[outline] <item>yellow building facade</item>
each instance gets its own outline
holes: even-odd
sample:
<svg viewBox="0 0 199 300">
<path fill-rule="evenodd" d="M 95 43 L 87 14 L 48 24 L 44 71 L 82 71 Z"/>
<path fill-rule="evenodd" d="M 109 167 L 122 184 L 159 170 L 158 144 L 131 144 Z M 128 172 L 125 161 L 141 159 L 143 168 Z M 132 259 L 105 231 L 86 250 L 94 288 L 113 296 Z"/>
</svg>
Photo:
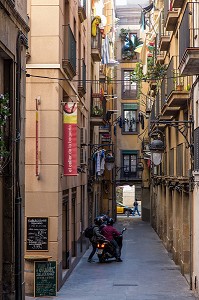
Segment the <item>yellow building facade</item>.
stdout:
<svg viewBox="0 0 199 300">
<path fill-rule="evenodd" d="M 159 164 L 151 155 L 151 175 L 150 182 L 151 191 L 150 195 L 151 199 L 151 223 L 154 228 L 163 241 L 167 249 L 172 255 L 173 260 L 180 266 L 182 274 L 186 277 L 190 284 L 191 289 L 197 289 L 197 280 L 198 276 L 197 265 L 197 252 L 198 247 L 197 242 L 198 227 L 195 213 L 197 212 L 197 184 L 194 178 L 194 174 L 197 174 L 197 166 L 198 156 L 195 143 L 197 140 L 197 125 L 198 121 L 196 100 L 197 94 L 197 79 L 195 75 L 197 72 L 193 66 L 198 64 L 198 55 L 193 57 L 193 53 L 198 53 L 198 44 L 194 40 L 194 33 L 197 27 L 198 11 L 197 4 L 189 3 L 189 1 L 157 1 L 156 6 L 151 2 L 150 9 L 146 12 L 144 12 L 145 20 L 150 20 L 144 24 L 149 46 L 153 45 L 152 50 L 146 48 L 145 53 L 146 57 L 151 52 L 152 59 L 147 58 L 146 63 L 148 72 L 146 75 L 153 97 L 153 103 L 150 117 L 149 146 L 153 141 L 162 140 L 164 147 L 162 154 L 162 160 Z M 152 69 L 150 64 L 152 61 Z M 156 150 L 156 154 L 160 151 Z"/>
<path fill-rule="evenodd" d="M 52 260 L 57 262 L 57 290 L 60 288 L 88 247 L 88 241 L 84 236 L 84 230 L 94 219 L 99 214 L 108 210 L 110 204 L 112 210 L 112 197 L 107 201 L 106 187 L 112 173 L 108 173 L 102 176 L 97 177 L 93 158 L 95 153 L 102 148 L 109 152 L 111 148 L 105 143 L 103 147 L 99 127 L 106 124 L 106 104 L 107 84 L 100 81 L 100 73 L 102 78 L 107 75 L 107 68 L 101 72 L 100 64 L 102 57 L 102 41 L 107 30 L 109 33 L 108 22 L 103 22 L 106 13 L 115 9 L 112 2 L 103 8 L 105 1 L 74 1 L 28 1 L 28 12 L 31 28 L 29 34 L 29 44 L 27 64 L 26 147 L 25 184 L 26 188 L 25 219 L 25 272 L 26 294 L 33 294 L 33 279 L 29 275 L 35 260 Z M 73 133 L 68 134 L 65 130 L 68 120 L 73 120 L 76 127 L 77 136 L 74 144 Z M 43 235 L 39 241 L 37 228 L 43 227 Z M 65 113 L 69 108 L 74 117 L 66 117 Z M 65 150 L 71 148 L 67 160 Z M 34 231 L 34 238 L 30 235 Z M 70 175 L 71 169 L 75 172 Z M 111 139 L 108 144 L 112 144 Z"/>
</svg>

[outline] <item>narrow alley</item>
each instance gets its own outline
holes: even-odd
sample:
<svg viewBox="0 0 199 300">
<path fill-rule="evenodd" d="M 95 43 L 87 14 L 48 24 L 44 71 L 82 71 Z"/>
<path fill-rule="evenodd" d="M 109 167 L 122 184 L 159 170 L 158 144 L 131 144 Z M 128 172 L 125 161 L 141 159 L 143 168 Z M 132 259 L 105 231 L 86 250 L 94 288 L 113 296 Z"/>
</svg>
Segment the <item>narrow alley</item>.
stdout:
<svg viewBox="0 0 199 300">
<path fill-rule="evenodd" d="M 123 262 L 119 263 L 112 261 L 102 264 L 99 263 L 96 254 L 94 257 L 96 263 L 88 263 L 87 261 L 91 248 L 87 251 L 60 291 L 57 293 L 57 297 L 50 297 L 50 299 L 71 300 L 134 300 L 183 300 L 196 299 L 192 291 L 189 290 L 189 286 L 186 280 L 180 272 L 179 267 L 172 261 L 158 236 L 151 227 L 149 223 L 145 223 L 138 217 L 118 217 L 118 221 L 115 227 L 120 230 L 124 227 L 128 228 L 124 235 L 124 239 L 122 253 Z M 36 298 L 26 297 L 26 300 L 39 299 L 49 299 L 48 297 Z"/>
</svg>

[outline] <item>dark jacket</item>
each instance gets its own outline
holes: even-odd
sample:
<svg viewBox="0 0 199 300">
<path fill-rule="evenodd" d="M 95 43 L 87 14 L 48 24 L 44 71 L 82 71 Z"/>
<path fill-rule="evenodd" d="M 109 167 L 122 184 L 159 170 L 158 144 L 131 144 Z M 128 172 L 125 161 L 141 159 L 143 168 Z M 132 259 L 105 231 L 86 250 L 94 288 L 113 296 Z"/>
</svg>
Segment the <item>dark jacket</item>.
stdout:
<svg viewBox="0 0 199 300">
<path fill-rule="evenodd" d="M 110 241 L 113 241 L 111 240 L 115 239 L 113 238 L 118 236 L 122 234 L 116 230 L 113 226 L 109 225 L 108 225 L 104 227 L 103 228 L 101 232 L 106 239 Z"/>
<path fill-rule="evenodd" d="M 91 243 L 97 243 L 97 241 L 101 239 L 104 240 L 105 238 L 100 232 L 99 226 L 95 225 L 94 224 L 93 231 L 93 237 L 90 239 Z"/>
</svg>

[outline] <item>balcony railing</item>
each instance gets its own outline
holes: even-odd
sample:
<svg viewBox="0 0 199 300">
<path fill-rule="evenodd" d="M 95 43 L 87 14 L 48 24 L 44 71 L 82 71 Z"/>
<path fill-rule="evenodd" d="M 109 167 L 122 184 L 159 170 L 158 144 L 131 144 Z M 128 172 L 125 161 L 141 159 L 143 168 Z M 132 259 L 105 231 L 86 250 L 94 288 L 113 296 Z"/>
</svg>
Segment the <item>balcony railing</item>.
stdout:
<svg viewBox="0 0 199 300">
<path fill-rule="evenodd" d="M 139 172 L 137 166 L 131 168 L 131 169 L 130 171 L 128 166 L 124 166 L 126 167 L 121 167 L 118 172 L 117 175 L 117 181 L 119 178 L 119 181 L 125 181 L 136 180 L 134 181 L 138 180 L 142 180 L 141 179 L 139 176 Z"/>
<path fill-rule="evenodd" d="M 179 55 L 180 63 L 179 67 L 181 74 L 188 75 L 194 75 L 198 74 L 199 64 L 199 38 L 198 40 L 199 32 L 199 25 L 198 18 L 199 6 L 199 2 L 196 2 L 192 3 L 187 3 L 186 8 L 183 15 L 179 30 Z"/>
<path fill-rule="evenodd" d="M 173 114 L 177 113 L 179 107 L 184 107 L 185 104 L 188 98 L 189 92 L 189 77 L 187 76 L 182 76 L 179 74 L 179 70 L 177 68 L 179 60 L 179 56 L 173 56 L 170 61 L 166 71 L 166 75 L 162 82 L 161 91 L 161 110 L 167 102 L 168 106 L 166 109 L 167 111 L 167 115 L 169 115 L 169 111 Z M 166 112 L 165 110 L 164 115 Z"/>
<path fill-rule="evenodd" d="M 174 9 L 171 9 L 171 7 L 169 7 L 169 2 L 170 1 L 166 0 L 164 2 L 164 13 L 165 23 L 165 27 L 167 31 L 174 31 L 176 27 L 178 18 L 178 11 Z"/>
<path fill-rule="evenodd" d="M 98 83 L 95 84 L 94 83 L 91 91 L 91 122 L 95 124 L 97 126 L 101 126 L 105 124 L 106 116 L 106 99 L 103 94 L 103 89 L 102 89 L 100 84 Z"/>
<path fill-rule="evenodd" d="M 70 25 L 65 25 L 63 26 L 64 34 L 64 43 L 63 58 L 62 62 L 63 68 L 66 73 L 71 80 L 76 74 L 76 41 L 72 31 L 70 27 Z"/>
<path fill-rule="evenodd" d="M 81 23 L 86 19 L 86 0 L 79 0 L 78 11 L 79 18 Z"/>
<path fill-rule="evenodd" d="M 160 19 L 160 23 L 159 32 L 160 38 L 159 47 L 160 51 L 167 51 L 169 49 L 170 45 L 170 32 L 166 31 L 165 24 L 165 20 L 162 15 Z"/>
<path fill-rule="evenodd" d="M 80 73 L 78 85 L 78 91 L 81 97 L 83 97 L 83 96 L 86 92 L 86 66 L 84 60 L 80 60 Z"/>
<path fill-rule="evenodd" d="M 172 3 L 172 7 L 175 8 L 182 8 L 185 1 L 186 0 L 173 0 Z"/>
<path fill-rule="evenodd" d="M 165 77 L 162 81 L 161 86 L 161 107 L 162 109 L 165 104 L 166 102 L 166 95 L 167 97 L 166 92 L 166 81 Z"/>
<path fill-rule="evenodd" d="M 100 30 L 101 29 L 97 28 L 97 34 L 94 38 L 94 36 L 91 37 L 91 54 L 93 61 L 98 62 L 96 61 L 100 62 L 101 60 L 101 53 L 102 39 L 101 35 Z"/>
</svg>

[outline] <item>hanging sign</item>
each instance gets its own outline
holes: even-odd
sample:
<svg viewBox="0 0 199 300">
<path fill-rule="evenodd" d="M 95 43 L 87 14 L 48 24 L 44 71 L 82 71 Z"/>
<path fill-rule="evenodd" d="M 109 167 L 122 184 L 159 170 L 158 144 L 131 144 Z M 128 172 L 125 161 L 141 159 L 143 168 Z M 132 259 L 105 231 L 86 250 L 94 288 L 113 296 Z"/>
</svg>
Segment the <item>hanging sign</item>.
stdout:
<svg viewBox="0 0 199 300">
<path fill-rule="evenodd" d="M 63 120 L 64 126 L 63 131 L 64 137 L 63 135 L 64 143 L 64 176 L 76 176 L 77 174 L 77 103 L 69 102 L 64 105 L 63 112 Z"/>
</svg>

